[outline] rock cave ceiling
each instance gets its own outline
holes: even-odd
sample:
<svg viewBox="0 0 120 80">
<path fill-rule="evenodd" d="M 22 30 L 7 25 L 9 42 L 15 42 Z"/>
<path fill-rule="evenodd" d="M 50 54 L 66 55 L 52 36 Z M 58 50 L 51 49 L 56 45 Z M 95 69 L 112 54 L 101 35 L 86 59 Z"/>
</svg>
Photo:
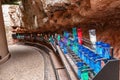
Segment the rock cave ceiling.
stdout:
<svg viewBox="0 0 120 80">
<path fill-rule="evenodd" d="M 21 0 L 22 2 L 21 6 L 20 4 L 20 8 L 22 15 L 22 29 L 26 31 L 44 33 L 53 33 L 55 32 L 60 33 L 63 31 L 67 30 L 67 31 L 71 30 L 72 27 L 81 27 L 83 32 L 83 37 L 89 38 L 88 31 L 90 29 L 96 29 L 97 35 L 97 40 L 100 40 L 104 42 L 110 43 L 114 48 L 114 56 L 120 59 L 120 33 L 119 35 L 120 29 L 120 0 Z M 6 2 L 8 3 L 15 0 L 3 0 L 5 4 Z"/>
<path fill-rule="evenodd" d="M 116 24 L 118 24 L 115 26 L 118 26 L 120 22 L 120 0 L 22 0 L 22 5 L 20 8 L 23 15 L 22 18 L 23 23 L 25 23 L 21 25 L 27 29 L 35 30 L 39 32 L 59 32 L 68 29 L 72 27 L 89 26 L 98 26 L 104 27 L 105 25 Z M 13 1 L 15 0 L 2 0 L 5 2 Z"/>
</svg>

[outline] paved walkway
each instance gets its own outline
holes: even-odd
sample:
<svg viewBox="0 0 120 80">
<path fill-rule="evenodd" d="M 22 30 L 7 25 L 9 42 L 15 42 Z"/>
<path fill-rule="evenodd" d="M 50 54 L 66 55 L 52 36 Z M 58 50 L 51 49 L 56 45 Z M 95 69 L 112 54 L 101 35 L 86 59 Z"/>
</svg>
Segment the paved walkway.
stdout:
<svg viewBox="0 0 120 80">
<path fill-rule="evenodd" d="M 1 65 L 0 66 L 0 80 L 44 80 L 44 60 L 42 55 L 37 51 L 35 49 L 31 47 L 20 45 L 13 45 L 9 46 L 9 49 L 11 54 L 11 58 L 5 63 Z"/>
</svg>

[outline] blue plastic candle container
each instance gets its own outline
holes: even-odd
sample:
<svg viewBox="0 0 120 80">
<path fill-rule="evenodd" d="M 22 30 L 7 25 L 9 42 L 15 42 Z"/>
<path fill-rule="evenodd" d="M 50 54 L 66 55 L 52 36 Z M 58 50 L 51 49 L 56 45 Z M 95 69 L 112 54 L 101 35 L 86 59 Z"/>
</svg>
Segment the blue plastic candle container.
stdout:
<svg viewBox="0 0 120 80">
<path fill-rule="evenodd" d="M 89 49 L 84 49 L 84 62 L 87 63 L 88 59 Z"/>
<path fill-rule="evenodd" d="M 94 64 L 93 57 L 94 57 L 93 53 L 91 53 L 88 55 L 89 59 L 89 64 L 90 68 L 94 69 Z"/>
<path fill-rule="evenodd" d="M 64 54 L 67 54 L 67 49 L 65 45 L 63 49 Z"/>
<path fill-rule="evenodd" d="M 90 58 L 89 60 L 89 54 L 91 54 L 91 52 L 92 51 L 88 50 L 86 56 L 86 62 L 89 66 L 90 64 L 90 60 L 89 62 Z"/>
<path fill-rule="evenodd" d="M 82 60 L 82 54 L 83 56 L 82 52 L 83 46 L 79 45 L 78 48 L 79 56 Z"/>
<path fill-rule="evenodd" d="M 78 73 L 77 74 L 80 80 L 81 78 L 81 67 L 85 64 L 82 62 L 77 62 L 77 64 L 76 64 L 78 68 Z"/>
<path fill-rule="evenodd" d="M 62 49 L 63 49 L 64 45 L 62 41 L 60 41 L 59 44 Z"/>
<path fill-rule="evenodd" d="M 103 42 L 99 41 L 97 42 L 96 43 L 96 54 L 100 55 L 102 58 L 102 53 L 103 55 L 102 51 L 103 49 L 102 48 Z"/>
<path fill-rule="evenodd" d="M 101 69 L 101 59 L 100 61 L 101 57 L 97 56 L 95 58 L 95 68 L 94 68 L 96 75 Z"/>
<path fill-rule="evenodd" d="M 107 59 L 110 59 L 111 58 L 110 51 L 110 45 L 105 43 L 104 45 L 103 43 L 103 57 Z"/>
<path fill-rule="evenodd" d="M 92 51 L 89 55 L 89 63 L 90 69 L 91 67 L 94 71 L 95 67 L 95 59 L 97 56 L 98 55 L 93 52 Z"/>
</svg>

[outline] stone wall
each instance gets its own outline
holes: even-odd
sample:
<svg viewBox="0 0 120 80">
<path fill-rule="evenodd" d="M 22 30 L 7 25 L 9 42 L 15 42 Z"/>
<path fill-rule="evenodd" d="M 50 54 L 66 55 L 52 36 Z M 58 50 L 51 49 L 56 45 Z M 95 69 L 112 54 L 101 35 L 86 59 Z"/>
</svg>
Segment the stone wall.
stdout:
<svg viewBox="0 0 120 80">
<path fill-rule="evenodd" d="M 11 26 L 16 26 L 20 27 L 21 25 L 21 20 L 19 19 L 21 19 L 19 10 L 19 6 L 17 5 L 2 5 L 2 8 L 4 21 L 6 32 L 7 40 L 8 44 L 12 44 L 13 43 L 12 40 L 11 34 L 12 36 L 11 28 L 12 30 Z"/>
</svg>

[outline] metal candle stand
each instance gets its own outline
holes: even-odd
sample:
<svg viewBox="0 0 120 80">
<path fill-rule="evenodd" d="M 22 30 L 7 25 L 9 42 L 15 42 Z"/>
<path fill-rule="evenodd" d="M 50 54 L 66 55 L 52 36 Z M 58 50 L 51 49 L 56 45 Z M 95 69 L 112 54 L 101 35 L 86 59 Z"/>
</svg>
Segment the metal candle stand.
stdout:
<svg viewBox="0 0 120 80">
<path fill-rule="evenodd" d="M 64 39 L 62 42 L 59 38 L 58 40 L 60 41 L 58 42 L 60 47 L 62 48 L 63 52 L 65 52 L 65 54 L 69 53 L 73 59 L 76 64 L 76 65 L 78 68 L 78 76 L 80 79 L 81 80 L 120 80 L 120 73 L 119 75 L 120 69 L 120 62 L 119 60 L 114 58 L 113 55 L 113 52 L 111 56 L 113 56 L 110 59 L 105 59 L 101 57 L 102 58 L 95 58 L 97 57 L 93 54 L 94 52 L 93 53 L 91 46 L 90 48 L 91 43 L 89 43 L 90 41 L 86 39 L 81 39 L 83 40 L 82 43 L 86 45 L 84 45 L 76 44 L 76 40 L 75 42 L 71 40 L 68 41 L 70 41 L 67 45 L 66 42 L 64 44 Z M 17 38 L 20 39 L 25 39 L 25 37 L 28 37 L 24 35 L 24 34 L 21 34 L 17 35 Z M 53 44 L 54 44 L 54 40 L 51 36 L 50 40 L 52 43 Z M 105 66 L 101 66 L 103 67 L 99 69 L 100 66 L 99 61 L 103 61 L 101 62 L 102 63 L 100 64 Z M 68 35 L 67 33 L 64 35 Z M 76 33 L 73 34 L 76 35 Z M 98 64 L 98 68 L 97 66 Z M 94 55 L 91 55 L 92 54 Z M 95 66 L 97 67 L 94 67 Z"/>
<path fill-rule="evenodd" d="M 71 54 L 71 56 L 75 59 L 73 59 L 76 64 L 78 68 L 78 76 L 80 79 L 81 80 L 119 80 L 119 60 L 116 59 L 112 57 L 113 58 L 107 59 L 100 57 L 96 57 L 99 55 L 97 54 L 89 55 L 93 53 L 94 53 L 91 48 L 83 46 L 86 48 L 84 49 L 80 52 L 80 48 L 79 49 L 73 49 L 71 50 L 70 46 L 67 46 L 63 41 L 63 43 L 61 42 L 62 45 L 64 45 L 64 47 L 62 47 L 63 53 L 65 50 L 65 54 L 67 53 Z M 72 48 L 74 48 L 76 47 L 73 45 L 71 45 L 75 47 Z M 83 43 L 84 45 L 84 40 Z M 75 51 L 77 50 L 78 50 L 79 51 Z M 91 51 L 86 51 L 89 50 Z M 102 67 L 100 66 L 103 65 Z M 66 50 L 67 48 L 67 52 Z M 90 52 L 92 53 L 89 53 Z"/>
</svg>

